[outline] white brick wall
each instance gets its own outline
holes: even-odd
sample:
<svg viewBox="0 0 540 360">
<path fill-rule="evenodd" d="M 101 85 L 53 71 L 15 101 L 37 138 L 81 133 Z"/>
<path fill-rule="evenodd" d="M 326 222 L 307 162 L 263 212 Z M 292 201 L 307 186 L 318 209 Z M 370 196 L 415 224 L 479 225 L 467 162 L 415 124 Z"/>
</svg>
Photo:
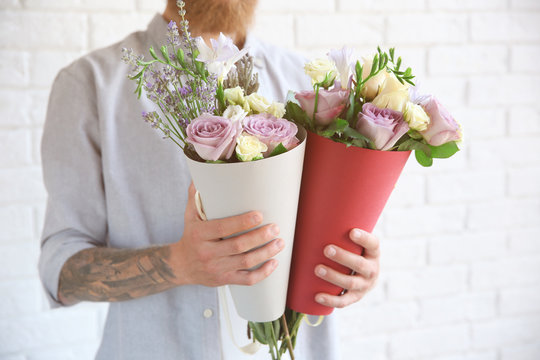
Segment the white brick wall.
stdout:
<svg viewBox="0 0 540 360">
<path fill-rule="evenodd" d="M 254 31 L 258 36 L 309 55 L 325 53 L 329 47 L 354 46 L 359 54 L 370 54 L 376 45 L 394 46 L 413 69 L 423 87 L 439 97 L 463 124 L 467 135 L 463 150 L 454 159 L 436 162 L 432 169 L 423 169 L 410 160 L 376 230 L 382 240 L 382 273 L 376 289 L 359 304 L 337 312 L 344 321 L 340 333 L 344 359 L 386 360 L 540 360 L 540 102 L 540 65 L 540 0 L 261 0 Z M 89 304 L 53 311 L 48 310 L 37 276 L 38 239 L 44 212 L 45 191 L 41 182 L 39 144 L 50 84 L 59 69 L 85 52 L 110 43 L 135 30 L 143 28 L 154 12 L 163 8 L 164 0 L 0 0 L 0 211 L 0 360 L 91 359 L 98 344 L 106 306 Z"/>
</svg>

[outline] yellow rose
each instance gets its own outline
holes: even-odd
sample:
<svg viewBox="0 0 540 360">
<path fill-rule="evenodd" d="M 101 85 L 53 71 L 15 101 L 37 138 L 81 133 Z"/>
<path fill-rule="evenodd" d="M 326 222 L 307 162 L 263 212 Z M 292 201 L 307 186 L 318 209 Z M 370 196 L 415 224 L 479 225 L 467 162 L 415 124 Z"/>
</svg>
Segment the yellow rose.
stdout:
<svg viewBox="0 0 540 360">
<path fill-rule="evenodd" d="M 244 95 L 244 91 L 241 87 L 237 86 L 237 87 L 225 89 L 224 92 L 225 99 L 232 105 L 238 105 L 243 106 L 246 100 Z"/>
<path fill-rule="evenodd" d="M 273 102 L 270 106 L 266 111 L 268 113 L 272 115 L 277 118 L 282 118 L 284 115 L 286 111 L 285 109 L 285 105 L 282 103 L 277 102 Z"/>
<path fill-rule="evenodd" d="M 379 91 L 387 77 L 391 75 L 384 69 L 375 76 L 366 82 L 362 90 L 361 94 L 367 102 L 371 101 L 378 95 Z M 364 58 L 362 74 L 363 79 L 367 78 L 370 74 L 373 61 Z"/>
<path fill-rule="evenodd" d="M 403 112 L 404 108 L 406 104 L 409 100 L 409 90 L 408 92 L 409 85 L 405 84 L 401 84 L 397 78 L 393 74 L 389 74 L 386 78 L 382 85 L 380 90 L 377 96 L 373 99 L 372 104 L 380 108 L 388 108 L 396 111 Z"/>
<path fill-rule="evenodd" d="M 262 142 L 255 136 L 249 135 L 243 132 L 237 139 L 236 154 L 239 159 L 244 162 L 262 159 L 263 157 L 262 153 L 267 151 L 268 149 L 267 145 Z"/>
<path fill-rule="evenodd" d="M 333 82 L 337 75 L 337 69 L 334 62 L 328 59 L 315 59 L 304 66 L 306 74 L 310 76 L 313 84 L 320 83 L 325 81 L 325 78 L 327 81 L 322 86 L 329 87 Z"/>
<path fill-rule="evenodd" d="M 419 105 L 415 104 L 411 102 L 407 102 L 405 106 L 404 113 L 404 120 L 408 123 L 410 128 L 414 130 L 422 131 L 426 130 L 430 122 L 430 118 L 423 108 Z"/>
<path fill-rule="evenodd" d="M 267 99 L 260 95 L 256 93 L 252 93 L 246 97 L 247 103 L 248 103 L 251 110 L 255 113 L 259 113 L 266 112 L 269 107 L 270 107 L 271 103 Z"/>
</svg>

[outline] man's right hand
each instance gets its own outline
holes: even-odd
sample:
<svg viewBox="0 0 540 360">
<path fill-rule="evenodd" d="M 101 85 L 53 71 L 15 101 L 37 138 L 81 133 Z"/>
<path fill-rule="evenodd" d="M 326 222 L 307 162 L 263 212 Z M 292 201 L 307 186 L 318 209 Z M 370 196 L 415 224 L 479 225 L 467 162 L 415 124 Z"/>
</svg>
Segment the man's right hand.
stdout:
<svg viewBox="0 0 540 360">
<path fill-rule="evenodd" d="M 189 198 L 184 217 L 184 233 L 180 241 L 171 245 L 171 258 L 169 263 L 176 275 L 178 285 L 197 284 L 208 286 L 219 286 L 227 284 L 252 285 L 259 282 L 271 274 L 277 266 L 277 260 L 272 258 L 284 248 L 284 241 L 278 237 L 279 230 L 276 224 L 270 224 L 254 229 L 262 223 L 262 213 L 252 211 L 241 215 L 215 220 L 203 221 L 199 216 L 195 202 L 196 188 L 191 184 L 189 191 Z M 264 264 L 255 270 L 247 270 L 262 263 Z M 239 233 L 243 234 L 232 237 L 229 236 Z"/>
</svg>

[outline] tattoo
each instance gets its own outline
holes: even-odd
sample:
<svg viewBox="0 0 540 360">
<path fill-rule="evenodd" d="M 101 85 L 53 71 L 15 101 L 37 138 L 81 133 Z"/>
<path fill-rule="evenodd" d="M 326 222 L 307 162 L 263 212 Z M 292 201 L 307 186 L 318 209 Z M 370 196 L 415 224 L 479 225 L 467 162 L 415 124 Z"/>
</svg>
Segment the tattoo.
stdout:
<svg viewBox="0 0 540 360">
<path fill-rule="evenodd" d="M 167 262 L 170 258 L 170 247 L 165 246 L 142 249 L 125 249 L 95 248 L 83 250 L 70 258 L 64 265 L 61 272 L 58 291 L 60 300 L 67 305 L 76 303 L 80 301 L 106 301 L 110 302 L 128 300 L 160 292 L 176 286 L 175 281 L 176 277 L 171 267 Z"/>
</svg>

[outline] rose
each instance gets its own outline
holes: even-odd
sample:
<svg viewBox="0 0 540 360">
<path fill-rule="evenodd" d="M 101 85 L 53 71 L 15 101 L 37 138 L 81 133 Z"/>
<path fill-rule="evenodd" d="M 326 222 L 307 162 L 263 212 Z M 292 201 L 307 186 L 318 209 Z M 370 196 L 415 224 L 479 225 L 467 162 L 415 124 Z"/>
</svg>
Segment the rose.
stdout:
<svg viewBox="0 0 540 360">
<path fill-rule="evenodd" d="M 389 109 L 381 109 L 369 103 L 363 105 L 361 114 L 359 113 L 356 129 L 362 134 L 373 141 L 376 149 L 383 150 L 388 150 L 408 131 L 409 127 L 407 123 L 403 119 L 403 115 L 399 112 Z"/>
<path fill-rule="evenodd" d="M 263 152 L 266 152 L 268 149 L 267 145 L 262 142 L 255 136 L 250 135 L 243 133 L 237 138 L 236 143 L 237 141 L 236 152 L 237 156 L 240 160 L 244 162 L 256 160 L 263 158 Z"/>
<path fill-rule="evenodd" d="M 270 107 L 271 103 L 271 102 L 262 96 L 256 93 L 252 93 L 246 97 L 247 102 L 249 106 L 253 111 L 254 112 L 259 113 L 266 112 L 269 107 Z"/>
<path fill-rule="evenodd" d="M 405 105 L 409 99 L 409 90 L 408 92 L 409 85 L 405 84 L 401 84 L 397 78 L 392 74 L 388 73 L 377 96 L 373 99 L 372 104 L 379 108 L 388 108 L 396 111 L 403 112 Z"/>
<path fill-rule="evenodd" d="M 232 122 L 239 121 L 243 120 L 248 113 L 239 105 L 229 105 L 223 113 L 223 117 L 224 117 L 231 120 Z"/>
<path fill-rule="evenodd" d="M 362 89 L 361 94 L 367 102 L 371 101 L 378 95 L 379 91 L 387 77 L 387 76 L 391 75 L 384 69 L 378 73 L 378 74 L 367 81 Z M 369 75 L 371 71 L 373 61 L 368 59 L 364 58 L 362 74 L 363 79 L 366 79 Z"/>
<path fill-rule="evenodd" d="M 284 115 L 286 111 L 285 109 L 285 105 L 282 103 L 276 102 L 272 102 L 272 103 L 268 109 L 267 108 L 266 112 L 272 115 L 277 118 L 282 118 Z"/>
<path fill-rule="evenodd" d="M 344 109 L 348 101 L 349 91 L 337 88 L 330 90 L 320 89 L 318 95 L 318 101 L 317 112 L 314 119 L 317 124 L 320 125 L 325 126 L 331 123 Z M 314 106 L 315 102 L 315 91 L 303 91 L 296 94 L 295 97 L 299 102 L 302 109 L 306 112 L 309 117 L 313 119 Z"/>
<path fill-rule="evenodd" d="M 313 84 L 322 83 L 322 87 L 329 87 L 333 82 L 337 75 L 337 70 L 334 62 L 328 59 L 316 59 L 304 65 L 304 69 L 307 75 L 311 77 Z"/>
<path fill-rule="evenodd" d="M 186 129 L 186 140 L 193 145 L 198 155 L 205 160 L 210 160 L 212 161 L 229 159 L 234 151 L 236 139 L 241 130 L 241 122 L 234 123 L 230 120 L 223 117 L 215 116 L 205 113 L 203 113 L 189 124 Z"/>
<path fill-rule="evenodd" d="M 428 143 L 433 146 L 438 146 L 453 141 L 459 141 L 462 137 L 460 125 L 458 123 L 446 109 L 442 106 L 438 100 L 432 97 L 424 103 L 424 109 L 429 116 L 431 121 L 426 130 L 420 132 L 421 134 Z"/>
<path fill-rule="evenodd" d="M 404 113 L 404 120 L 408 123 L 410 128 L 414 130 L 421 131 L 426 130 L 430 122 L 430 118 L 421 106 L 408 101 L 405 106 Z"/>
<path fill-rule="evenodd" d="M 261 141 L 266 144 L 268 148 L 264 155 L 271 153 L 278 144 L 282 143 L 285 148 L 289 150 L 296 146 L 299 142 L 295 136 L 298 131 L 297 125 L 287 120 L 281 118 L 277 118 L 269 114 L 259 114 L 246 117 L 243 122 L 245 132 L 256 137 Z"/>
</svg>

